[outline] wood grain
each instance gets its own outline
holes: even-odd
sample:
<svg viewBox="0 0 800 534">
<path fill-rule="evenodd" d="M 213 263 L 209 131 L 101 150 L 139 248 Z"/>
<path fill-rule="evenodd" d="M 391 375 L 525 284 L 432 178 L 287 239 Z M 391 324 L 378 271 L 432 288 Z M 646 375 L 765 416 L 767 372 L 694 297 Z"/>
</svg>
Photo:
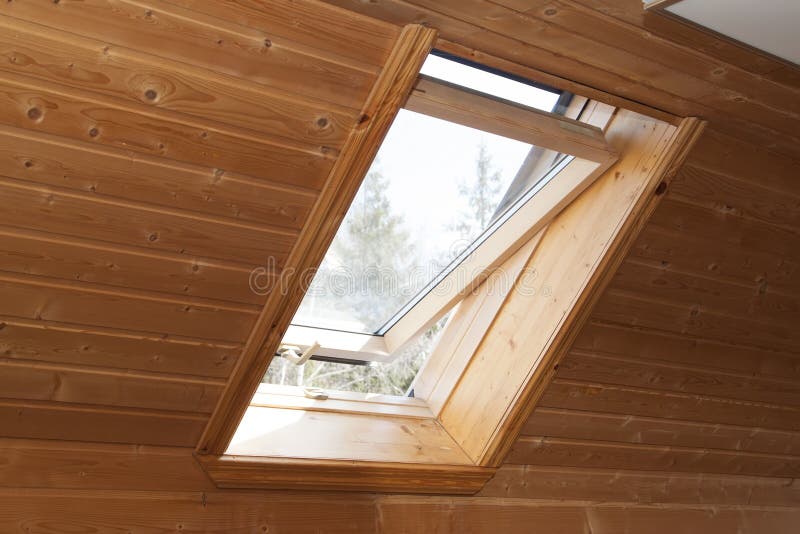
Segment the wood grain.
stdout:
<svg viewBox="0 0 800 534">
<path fill-rule="evenodd" d="M 8 3 L 0 8 L 0 13 L 53 28 L 80 28 L 79 34 L 104 42 L 108 45 L 130 48 L 158 57 L 163 56 L 209 70 L 255 81 L 261 84 L 355 109 L 360 107 L 375 76 L 351 63 L 343 64 L 320 49 L 306 50 L 304 46 L 289 39 L 185 9 L 165 2 L 127 0 L 112 3 L 102 0 L 52 2 L 48 0 L 36 0 L 31 2 Z"/>
</svg>

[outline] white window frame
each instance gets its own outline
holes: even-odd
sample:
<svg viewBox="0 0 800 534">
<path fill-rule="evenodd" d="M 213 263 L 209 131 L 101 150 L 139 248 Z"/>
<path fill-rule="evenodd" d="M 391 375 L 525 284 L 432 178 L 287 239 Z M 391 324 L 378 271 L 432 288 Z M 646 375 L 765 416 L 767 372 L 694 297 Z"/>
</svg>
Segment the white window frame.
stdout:
<svg viewBox="0 0 800 534">
<path fill-rule="evenodd" d="M 404 314 L 382 334 L 365 334 L 291 324 L 283 338 L 281 346 L 296 346 L 304 350 L 317 344 L 314 356 L 352 361 L 389 362 L 409 343 L 438 321 L 462 299 L 479 285 L 617 160 L 617 154 L 608 146 L 602 131 L 598 128 L 566 117 L 524 106 L 429 77 L 420 74 L 416 87 L 403 108 L 437 118 L 525 142 L 538 147 L 567 155 L 566 159 L 548 172 L 548 177 L 522 196 L 508 212 L 483 233 L 479 244 L 471 248 L 461 262 L 446 275 L 437 277 L 438 283 L 434 287 L 426 286 L 427 293 L 409 309 L 403 306 Z"/>
</svg>

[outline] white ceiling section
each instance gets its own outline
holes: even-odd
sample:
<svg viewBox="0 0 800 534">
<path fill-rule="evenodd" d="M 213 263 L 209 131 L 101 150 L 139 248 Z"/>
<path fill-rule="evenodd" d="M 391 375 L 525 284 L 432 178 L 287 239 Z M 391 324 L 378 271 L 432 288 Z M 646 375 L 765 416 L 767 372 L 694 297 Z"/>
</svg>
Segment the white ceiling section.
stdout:
<svg viewBox="0 0 800 534">
<path fill-rule="evenodd" d="M 661 8 L 673 14 L 794 63 L 800 65 L 800 0 L 682 0 L 672 3 L 661 0 L 644 1 L 647 7 Z"/>
</svg>

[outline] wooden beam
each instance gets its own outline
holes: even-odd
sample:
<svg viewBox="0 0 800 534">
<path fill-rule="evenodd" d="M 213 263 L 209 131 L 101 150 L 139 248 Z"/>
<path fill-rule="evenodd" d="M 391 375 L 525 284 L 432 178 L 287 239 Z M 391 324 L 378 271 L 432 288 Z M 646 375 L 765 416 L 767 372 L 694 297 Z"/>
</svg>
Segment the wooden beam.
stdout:
<svg viewBox="0 0 800 534">
<path fill-rule="evenodd" d="M 391 492 L 435 494 L 475 494 L 494 473 L 495 469 L 464 465 L 420 464 L 382 462 L 365 462 L 349 460 L 308 460 L 302 459 L 225 456 L 218 457 L 198 456 L 198 458 L 219 488 L 265 488 L 317 490 Z"/>
<path fill-rule="evenodd" d="M 422 75 L 416 85 L 405 107 L 410 110 L 524 142 L 533 145 L 597 162 L 605 162 L 614 158 L 615 152 L 606 141 L 602 130 L 582 122 L 496 98 L 465 88 Z"/>
<path fill-rule="evenodd" d="M 418 25 L 408 25 L 402 31 L 363 108 L 360 124 L 348 138 L 331 172 L 302 232 L 286 263 L 288 275 L 283 278 L 286 291 L 272 291 L 230 378 L 226 389 L 198 446 L 200 453 L 222 454 L 230 441 L 291 319 L 303 297 L 302 282 L 306 271 L 319 265 L 393 120 L 412 88 L 421 67 L 435 40 L 436 31 Z"/>
</svg>

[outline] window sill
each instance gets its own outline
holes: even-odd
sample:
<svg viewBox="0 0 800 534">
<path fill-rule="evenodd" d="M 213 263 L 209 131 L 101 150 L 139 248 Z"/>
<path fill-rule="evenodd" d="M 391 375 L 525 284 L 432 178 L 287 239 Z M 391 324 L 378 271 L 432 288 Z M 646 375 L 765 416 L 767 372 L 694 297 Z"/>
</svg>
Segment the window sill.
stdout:
<svg viewBox="0 0 800 534">
<path fill-rule="evenodd" d="M 227 451 L 221 456 L 199 455 L 198 459 L 216 485 L 223 488 L 320 489 L 346 491 L 377 491 L 413 493 L 474 494 L 493 476 L 496 469 L 476 466 L 436 419 L 421 400 L 378 396 L 359 399 L 357 394 L 346 394 L 321 401 L 298 396 L 297 388 L 270 387 L 276 393 L 258 392 Z"/>
</svg>

